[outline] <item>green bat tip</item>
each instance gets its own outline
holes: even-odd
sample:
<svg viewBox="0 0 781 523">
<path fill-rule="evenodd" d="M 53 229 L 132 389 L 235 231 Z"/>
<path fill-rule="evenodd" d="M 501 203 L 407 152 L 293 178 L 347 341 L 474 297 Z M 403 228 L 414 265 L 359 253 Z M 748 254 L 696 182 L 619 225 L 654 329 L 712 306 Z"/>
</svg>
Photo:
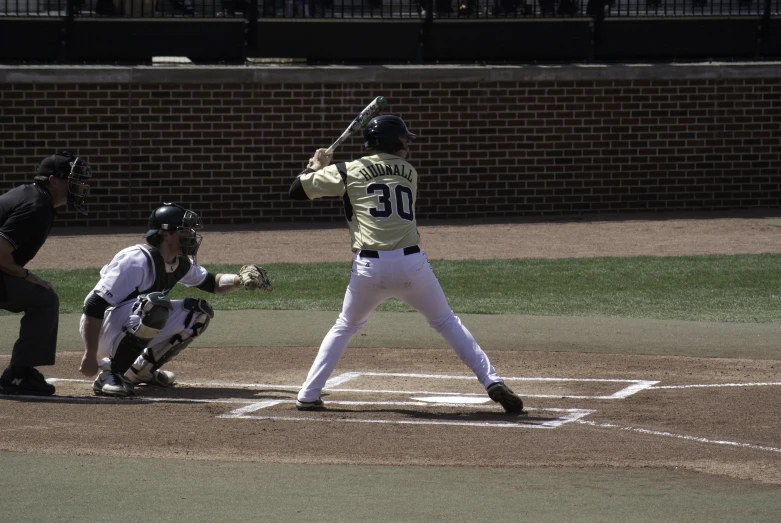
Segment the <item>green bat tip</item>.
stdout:
<svg viewBox="0 0 781 523">
<path fill-rule="evenodd" d="M 387 102 L 385 98 L 383 96 L 380 96 L 376 98 L 377 104 L 380 108 L 387 106 Z"/>
</svg>

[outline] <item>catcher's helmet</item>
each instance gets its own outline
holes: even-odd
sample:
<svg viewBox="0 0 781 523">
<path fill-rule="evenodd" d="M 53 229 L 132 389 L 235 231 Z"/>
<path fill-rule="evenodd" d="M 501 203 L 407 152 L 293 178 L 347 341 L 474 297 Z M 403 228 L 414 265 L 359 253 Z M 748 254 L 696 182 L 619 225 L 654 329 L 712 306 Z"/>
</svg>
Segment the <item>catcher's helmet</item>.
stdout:
<svg viewBox="0 0 781 523">
<path fill-rule="evenodd" d="M 194 231 L 204 228 L 198 214 L 177 204 L 171 203 L 166 203 L 151 212 L 148 222 L 149 229 L 145 235 L 146 239 L 164 230 L 180 232 L 180 244 L 183 254 L 195 256 L 202 241 L 202 236 Z"/>
<path fill-rule="evenodd" d="M 410 132 L 401 118 L 393 115 L 382 115 L 376 117 L 369 121 L 363 132 L 366 149 L 374 149 L 393 154 L 404 148 L 404 144 L 401 142 L 400 137 L 405 136 L 409 139 L 413 139 L 417 136 Z"/>
<path fill-rule="evenodd" d="M 77 156 L 67 151 L 64 151 L 44 158 L 37 170 L 36 175 L 44 177 L 52 176 L 68 180 L 68 203 L 74 207 L 79 213 L 87 215 L 88 211 L 84 201 L 88 195 L 90 186 L 84 182 L 92 177 L 91 168 L 86 159 Z"/>
</svg>

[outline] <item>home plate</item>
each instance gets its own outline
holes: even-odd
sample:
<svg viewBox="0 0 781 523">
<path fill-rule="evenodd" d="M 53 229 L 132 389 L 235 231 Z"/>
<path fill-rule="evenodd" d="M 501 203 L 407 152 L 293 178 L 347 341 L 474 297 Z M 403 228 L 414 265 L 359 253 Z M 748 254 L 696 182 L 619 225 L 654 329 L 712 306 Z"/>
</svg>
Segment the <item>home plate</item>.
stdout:
<svg viewBox="0 0 781 523">
<path fill-rule="evenodd" d="M 445 404 L 483 404 L 492 401 L 488 398 L 473 396 L 468 397 L 455 395 L 450 395 L 448 396 L 439 396 L 419 397 L 411 398 L 412 400 L 432 403 Z"/>
</svg>

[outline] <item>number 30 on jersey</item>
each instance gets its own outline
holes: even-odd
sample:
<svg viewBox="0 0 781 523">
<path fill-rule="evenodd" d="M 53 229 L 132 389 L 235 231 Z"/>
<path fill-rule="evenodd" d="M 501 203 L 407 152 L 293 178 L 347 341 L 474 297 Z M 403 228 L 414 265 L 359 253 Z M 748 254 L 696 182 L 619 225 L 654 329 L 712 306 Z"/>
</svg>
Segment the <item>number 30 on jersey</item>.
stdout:
<svg viewBox="0 0 781 523">
<path fill-rule="evenodd" d="M 414 221 L 413 208 L 413 193 L 411 188 L 405 185 L 399 184 L 395 184 L 392 189 L 388 184 L 382 183 L 372 183 L 366 187 L 367 194 L 378 194 L 378 207 L 370 207 L 369 212 L 373 218 L 389 218 L 395 210 L 399 217 L 407 221 Z"/>
</svg>

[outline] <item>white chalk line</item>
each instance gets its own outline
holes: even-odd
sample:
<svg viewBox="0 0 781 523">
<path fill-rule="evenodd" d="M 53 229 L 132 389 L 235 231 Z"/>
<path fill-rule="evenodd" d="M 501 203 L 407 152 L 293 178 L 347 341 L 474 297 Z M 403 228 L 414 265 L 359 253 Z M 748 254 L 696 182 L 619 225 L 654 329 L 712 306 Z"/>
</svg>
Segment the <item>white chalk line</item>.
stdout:
<svg viewBox="0 0 781 523">
<path fill-rule="evenodd" d="M 555 428 L 561 424 L 554 425 L 548 422 L 536 424 L 525 423 L 479 422 L 432 421 L 412 420 L 380 420 L 358 419 L 338 419 L 316 418 L 304 419 L 300 417 L 268 416 L 244 416 L 240 419 L 265 420 L 290 421 L 300 422 L 304 421 L 308 422 L 333 423 L 341 422 L 348 423 L 387 424 L 412 425 L 440 425 L 497 428 L 534 428 L 551 429 Z M 231 416 L 218 416 L 221 418 L 234 418 Z"/>
<path fill-rule="evenodd" d="M 595 412 L 594 410 L 549 408 L 541 409 L 525 409 L 529 411 L 538 410 L 548 412 L 558 412 L 564 414 L 556 418 L 540 422 L 532 422 L 528 418 L 520 417 L 512 422 L 503 422 L 499 421 L 491 422 L 440 420 L 402 420 L 333 418 L 323 417 L 321 413 L 328 413 L 327 409 L 321 412 L 315 417 L 307 416 L 294 416 L 253 415 L 249 413 L 273 406 L 287 403 L 294 404 L 295 400 L 270 400 L 249 405 L 217 417 L 227 419 L 273 420 L 284 421 L 309 422 L 331 422 L 390 424 L 421 425 L 444 425 L 478 427 L 521 428 L 537 428 L 554 429 L 566 423 L 570 423 Z M 402 406 L 444 407 L 476 408 L 476 404 L 438 403 L 415 401 L 348 401 L 328 401 L 328 405 L 397 407 Z M 487 406 L 480 406 L 483 410 Z"/>
<path fill-rule="evenodd" d="M 650 388 L 659 383 L 659 381 L 648 380 L 581 378 L 529 377 L 509 377 L 503 379 L 507 382 L 515 381 L 536 382 L 578 382 L 601 383 L 628 383 L 631 384 L 611 394 L 601 395 L 534 394 L 525 392 L 523 397 L 548 398 L 591 399 L 624 399 L 636 393 Z M 360 390 L 352 389 L 337 389 L 336 387 L 354 379 L 366 376 L 371 377 L 394 377 L 424 379 L 475 380 L 475 376 L 408 373 L 368 372 L 346 372 L 327 381 L 324 390 L 351 392 L 360 392 Z M 425 394 L 430 392 L 422 391 L 382 391 L 409 394 Z"/>
<path fill-rule="evenodd" d="M 338 376 L 331 378 L 327 380 L 325 388 L 335 387 L 352 379 L 360 376 L 363 373 L 355 372 L 346 372 Z"/>
<path fill-rule="evenodd" d="M 609 395 L 547 394 L 523 393 L 525 398 L 595 399 L 603 400 L 624 399 L 643 390 L 662 390 L 708 388 L 751 387 L 781 386 L 781 382 L 757 382 L 710 384 L 666 385 L 658 385 L 659 381 L 647 380 L 619 380 L 619 379 L 527 377 L 528 378 L 505 378 L 506 381 L 576 382 L 597 382 L 630 383 L 627 387 Z M 406 395 L 429 394 L 463 396 L 482 396 L 482 393 L 445 392 L 415 389 L 410 390 L 392 389 L 365 389 L 337 387 L 341 384 L 361 376 L 381 376 L 470 380 L 475 378 L 470 376 L 460 376 L 396 373 L 356 372 L 346 372 L 330 380 L 324 390 L 335 392 L 382 394 L 399 394 Z M 261 383 L 245 383 L 221 381 L 195 381 L 191 382 L 179 382 L 180 385 L 195 387 L 218 387 L 252 389 L 273 388 L 296 391 L 300 389 L 300 385 L 292 385 Z M 46 380 L 51 383 L 62 382 L 72 382 L 91 383 L 91 380 L 56 378 L 50 378 Z"/>
<path fill-rule="evenodd" d="M 506 381 L 607 382 L 620 382 L 633 384 L 611 395 L 596 396 L 580 395 L 538 394 L 530 394 L 524 393 L 524 397 L 591 399 L 620 399 L 636 393 L 642 390 L 663 390 L 676 389 L 781 386 L 781 382 L 756 382 L 712 384 L 658 385 L 659 381 L 641 380 L 594 379 L 533 377 L 529 378 L 505 378 Z M 341 388 L 334 386 L 343 383 L 361 375 L 391 375 L 391 373 L 345 373 L 329 381 L 324 390 L 339 392 L 399 394 L 479 395 L 483 393 L 441 392 L 435 392 L 428 390 L 370 389 Z M 193 381 L 191 382 L 176 382 L 181 385 L 196 387 L 219 387 L 252 389 L 259 388 L 274 388 L 299 391 L 300 385 L 291 385 L 264 383 L 245 383 L 221 381 Z M 455 376 L 393 373 L 393 376 L 404 377 L 439 378 L 456 379 L 475 379 L 468 376 Z M 48 383 L 64 382 L 92 383 L 92 380 L 60 378 L 47 378 Z"/>
<path fill-rule="evenodd" d="M 651 389 L 659 381 L 643 380 L 588 379 L 563 378 L 505 378 L 506 381 L 517 380 L 531 381 L 566 382 L 596 382 L 629 383 L 632 384 L 609 395 L 582 395 L 561 393 L 548 394 L 523 393 L 523 398 L 589 399 L 598 399 L 605 400 L 624 399 L 643 390 Z M 338 384 L 346 382 L 361 375 L 372 374 L 376 376 L 388 376 L 390 373 L 345 373 L 329 381 L 323 391 L 336 392 L 377 394 L 421 395 L 446 395 L 483 397 L 485 393 L 444 392 L 418 389 L 409 390 L 395 389 L 364 389 L 335 387 L 334 383 Z M 263 389 L 268 388 L 298 391 L 301 385 L 291 385 L 260 383 L 242 383 L 219 381 L 195 381 L 191 382 L 176 382 L 180 386 L 211 388 L 215 387 L 253 389 Z M 52 383 L 61 382 L 71 382 L 92 383 L 88 380 L 76 379 L 51 378 L 47 380 Z M 428 377 L 436 375 L 418 375 L 394 373 L 395 377 Z M 469 379 L 474 380 L 474 377 L 460 376 L 438 376 L 446 378 Z"/>
<path fill-rule="evenodd" d="M 658 386 L 651 387 L 654 389 L 677 389 L 700 388 L 710 388 L 733 387 L 750 387 L 773 386 L 781 386 L 781 382 L 751 382 L 747 383 L 735 383 L 713 384 L 700 384 L 680 385 Z"/>
<path fill-rule="evenodd" d="M 216 418 L 225 419 L 249 419 L 260 420 L 305 421 L 398 424 L 429 425 L 450 425 L 484 427 L 543 428 L 552 429 L 581 418 L 595 412 L 594 410 L 549 408 L 541 409 L 527 408 L 526 411 L 537 410 L 548 412 L 562 412 L 563 416 L 537 423 L 531 423 L 520 417 L 517 422 L 490 422 L 427 420 L 332 419 L 324 418 L 281 416 L 256 416 L 249 413 L 281 404 L 295 405 L 295 400 L 272 400 L 258 401 L 254 399 L 209 399 L 149 397 L 138 396 L 122 397 L 92 396 L 40 396 L 16 395 L 4 397 L 11 399 L 28 399 L 38 401 L 61 402 L 92 404 L 98 403 L 113 404 L 180 403 L 227 404 L 244 404 L 244 406 Z M 371 401 L 329 400 L 328 405 L 388 407 L 423 407 L 476 408 L 502 411 L 501 406 L 469 403 L 418 401 Z M 66 380 L 81 382 L 86 380 Z"/>
<path fill-rule="evenodd" d="M 247 415 L 251 412 L 254 412 L 260 409 L 270 407 L 282 402 L 279 400 L 267 400 L 269 401 L 259 402 L 253 403 L 241 408 L 233 410 L 229 413 L 237 417 L 241 417 Z M 224 415 L 220 415 L 222 416 L 217 417 L 224 417 Z"/>
<path fill-rule="evenodd" d="M 662 431 L 658 431 L 634 427 L 621 426 L 609 423 L 600 423 L 592 421 L 578 419 L 573 421 L 577 423 L 601 428 L 616 429 L 626 431 L 636 432 L 649 435 L 661 436 L 709 444 L 722 445 L 777 453 L 781 453 L 781 448 L 722 440 L 713 440 L 708 438 L 678 434 Z"/>
<path fill-rule="evenodd" d="M 172 402 L 246 404 L 247 405 L 219 418 L 232 418 L 272 419 L 298 421 L 303 419 L 297 417 L 249 416 L 246 413 L 293 400 L 271 400 L 259 402 L 255 400 L 225 399 L 160 398 L 146 397 L 114 398 L 108 397 L 12 396 L 16 398 L 26 398 L 39 400 L 82 402 L 86 403 L 105 402 Z M 759 382 L 712 384 L 701 384 L 658 386 L 659 381 L 638 380 L 555 378 L 506 378 L 506 380 L 529 381 L 564 381 L 615 382 L 634 383 L 627 388 L 633 394 L 640 390 L 704 388 L 737 387 L 780 386 L 781 382 Z M 573 421 L 578 423 L 601 428 L 609 428 L 712 444 L 731 446 L 777 453 L 781 453 L 779 448 L 737 442 L 725 441 L 632 427 L 624 427 L 608 423 L 600 423 L 579 419 L 595 411 L 579 410 L 584 413 L 566 422 Z M 344 383 L 361 375 L 448 379 L 475 379 L 471 376 L 456 376 L 400 373 L 348 372 L 334 378 L 334 383 Z M 298 390 L 300 385 L 291 385 L 207 381 L 203 382 L 182 382 L 181 385 L 209 387 L 219 386 L 233 388 L 272 388 Z M 449 424 L 463 424 L 475 426 L 505 426 L 518 427 L 516 423 L 501 425 L 494 423 L 482 424 L 478 422 L 407 421 L 399 422 L 392 420 L 339 420 L 306 418 L 310 421 L 424 424 L 442 423 Z M 482 394 L 450 392 L 384 390 L 349 389 L 329 388 L 330 392 L 342 392 L 402 394 L 429 394 L 470 397 L 482 396 Z M 474 407 L 474 404 L 447 402 L 441 404 L 426 402 L 381 402 L 335 401 L 331 400 L 328 404 L 359 405 L 392 405 L 462 407 Z M 615 399 L 617 395 L 607 396 L 536 395 L 524 394 L 525 397 L 587 398 L 594 399 Z M 91 380 L 56 378 L 49 378 L 49 382 L 72 382 L 91 383 Z M 529 427 L 542 427 L 546 424 L 525 426 Z M 618 392 L 623 393 L 626 389 Z"/>
<path fill-rule="evenodd" d="M 365 372 L 346 372 L 333 379 L 343 381 L 364 376 L 393 377 L 402 377 L 428 379 L 444 379 L 473 380 L 477 379 L 472 375 L 453 375 L 431 374 L 407 373 L 366 372 Z M 568 378 L 546 377 L 503 377 L 504 381 L 562 381 L 567 382 L 571 381 L 588 382 L 607 382 L 630 383 L 639 383 L 645 380 L 625 379 L 589 378 Z"/>
</svg>

